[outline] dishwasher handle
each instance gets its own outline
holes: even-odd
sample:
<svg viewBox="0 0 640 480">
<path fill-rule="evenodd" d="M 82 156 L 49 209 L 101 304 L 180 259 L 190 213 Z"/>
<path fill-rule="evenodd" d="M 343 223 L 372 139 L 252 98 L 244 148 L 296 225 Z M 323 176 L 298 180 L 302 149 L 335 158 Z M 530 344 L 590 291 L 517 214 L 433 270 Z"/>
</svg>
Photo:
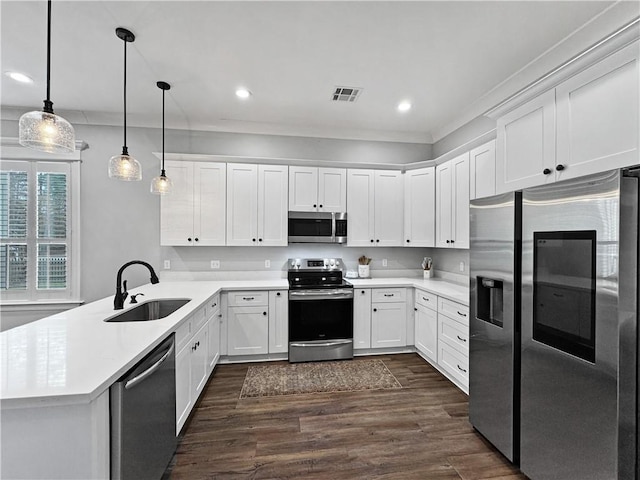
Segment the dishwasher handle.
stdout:
<svg viewBox="0 0 640 480">
<path fill-rule="evenodd" d="M 165 360 L 173 353 L 175 346 L 175 342 L 172 342 L 170 347 L 166 353 L 156 362 L 150 367 L 146 370 L 125 383 L 124 388 L 129 389 L 133 388 L 144 380 L 151 375 L 160 368 Z"/>
</svg>

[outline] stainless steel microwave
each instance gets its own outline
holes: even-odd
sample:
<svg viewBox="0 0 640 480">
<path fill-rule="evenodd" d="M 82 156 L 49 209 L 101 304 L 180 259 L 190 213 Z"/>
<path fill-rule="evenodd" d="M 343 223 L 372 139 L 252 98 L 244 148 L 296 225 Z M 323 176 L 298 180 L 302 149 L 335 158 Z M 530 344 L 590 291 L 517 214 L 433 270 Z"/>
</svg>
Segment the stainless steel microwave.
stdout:
<svg viewBox="0 0 640 480">
<path fill-rule="evenodd" d="M 288 243 L 346 243 L 347 239 L 347 213 L 323 212 L 305 212 L 289 211 L 288 218 Z"/>
</svg>

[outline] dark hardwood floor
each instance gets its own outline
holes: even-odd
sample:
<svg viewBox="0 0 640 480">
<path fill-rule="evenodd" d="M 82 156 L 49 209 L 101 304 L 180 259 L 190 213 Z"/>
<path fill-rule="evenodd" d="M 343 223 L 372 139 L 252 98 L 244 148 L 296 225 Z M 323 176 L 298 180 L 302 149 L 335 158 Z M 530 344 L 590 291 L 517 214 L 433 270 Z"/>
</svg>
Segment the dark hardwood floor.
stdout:
<svg viewBox="0 0 640 480">
<path fill-rule="evenodd" d="M 218 365 L 182 436 L 175 456 L 164 477 L 170 479 L 379 479 L 476 479 L 513 480 L 526 478 L 472 428 L 468 421 L 467 397 L 416 354 L 380 356 L 402 385 L 401 389 L 238 399 L 248 365 Z"/>
</svg>

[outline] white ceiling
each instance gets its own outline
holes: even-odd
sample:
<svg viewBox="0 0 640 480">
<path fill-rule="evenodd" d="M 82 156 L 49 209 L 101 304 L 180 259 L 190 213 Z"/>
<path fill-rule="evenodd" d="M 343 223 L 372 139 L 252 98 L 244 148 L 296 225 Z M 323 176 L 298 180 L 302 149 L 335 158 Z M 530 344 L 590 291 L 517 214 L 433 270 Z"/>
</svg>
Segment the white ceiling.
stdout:
<svg viewBox="0 0 640 480">
<path fill-rule="evenodd" d="M 167 128 L 295 135 L 432 143 L 481 113 L 569 57 L 561 55 L 574 54 L 632 18 L 639 2 L 560 1 L 439 1 L 338 1 L 258 1 L 53 1 L 51 98 L 56 112 L 77 123 L 122 125 L 123 42 L 115 36 L 115 27 L 128 27 L 137 37 L 128 47 L 128 125 L 159 127 L 161 120 L 161 91 L 154 85 L 159 79 L 172 84 L 166 102 Z M 2 112 L 41 109 L 45 91 L 46 39 L 46 1 L 4 1 L 0 3 L 2 71 L 22 71 L 35 79 L 34 85 L 20 85 L 2 75 L 1 105 L 20 107 Z M 364 89 L 356 103 L 347 104 L 330 101 L 335 86 L 352 86 Z M 254 92 L 250 100 L 240 101 L 233 93 L 241 85 Z M 407 99 L 413 103 L 413 110 L 403 114 L 396 111 L 397 102 Z"/>
</svg>

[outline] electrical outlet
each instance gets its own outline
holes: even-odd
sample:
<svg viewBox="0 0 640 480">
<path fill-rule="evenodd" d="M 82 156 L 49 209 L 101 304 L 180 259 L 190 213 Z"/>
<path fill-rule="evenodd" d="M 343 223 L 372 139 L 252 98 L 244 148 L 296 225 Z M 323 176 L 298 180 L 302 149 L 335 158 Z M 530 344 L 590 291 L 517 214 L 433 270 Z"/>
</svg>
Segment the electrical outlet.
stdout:
<svg viewBox="0 0 640 480">
<path fill-rule="evenodd" d="M 164 268 L 165 270 L 169 270 L 171 268 L 170 261 L 171 260 L 164 260 Z"/>
<path fill-rule="evenodd" d="M 270 265 L 270 260 L 266 259 L 268 260 L 265 260 L 265 268 L 268 269 L 270 268 L 271 264 Z"/>
<path fill-rule="evenodd" d="M 218 260 L 212 260 L 211 263 L 210 268 L 213 269 L 220 269 L 220 261 Z"/>
<path fill-rule="evenodd" d="M 387 267 L 387 259 L 382 259 L 382 265 L 383 267 Z"/>
<path fill-rule="evenodd" d="M 464 272 L 465 270 L 465 264 L 464 262 L 460 262 L 459 266 L 459 270 L 460 272 Z"/>
</svg>

